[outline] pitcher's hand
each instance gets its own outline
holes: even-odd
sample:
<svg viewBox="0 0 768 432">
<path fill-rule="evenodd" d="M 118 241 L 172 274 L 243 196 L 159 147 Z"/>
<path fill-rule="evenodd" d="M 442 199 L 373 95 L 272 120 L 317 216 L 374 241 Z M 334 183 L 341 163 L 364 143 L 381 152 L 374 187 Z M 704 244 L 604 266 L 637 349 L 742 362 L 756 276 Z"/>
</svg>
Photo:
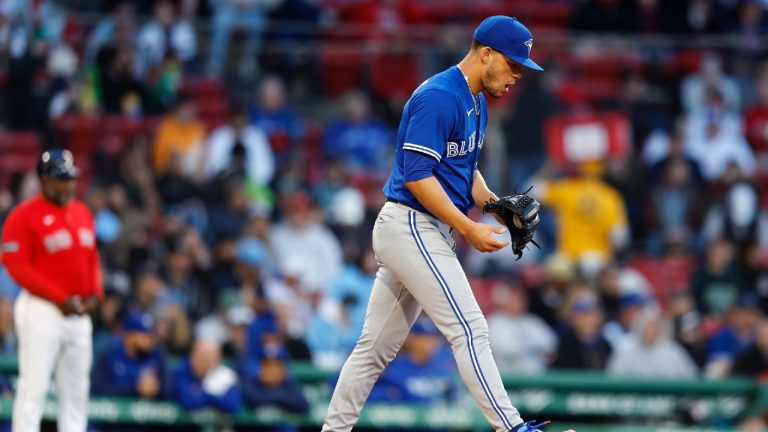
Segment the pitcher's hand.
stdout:
<svg viewBox="0 0 768 432">
<path fill-rule="evenodd" d="M 494 234 L 502 234 L 506 232 L 506 228 L 500 227 L 496 227 L 492 225 L 481 223 L 474 223 L 463 235 L 472 246 L 481 252 L 494 252 L 503 248 L 508 245 L 508 242 L 503 242 L 492 235 Z"/>
</svg>

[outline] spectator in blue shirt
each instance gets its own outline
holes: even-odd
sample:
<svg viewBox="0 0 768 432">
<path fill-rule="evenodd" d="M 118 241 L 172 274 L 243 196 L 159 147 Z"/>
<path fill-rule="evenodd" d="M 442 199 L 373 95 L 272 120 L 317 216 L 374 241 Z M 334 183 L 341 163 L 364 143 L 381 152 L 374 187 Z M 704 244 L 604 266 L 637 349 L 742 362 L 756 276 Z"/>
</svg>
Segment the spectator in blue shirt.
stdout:
<svg viewBox="0 0 768 432">
<path fill-rule="evenodd" d="M 751 347 L 756 338 L 760 315 L 756 296 L 752 293 L 743 293 L 726 314 L 726 324 L 722 329 L 713 335 L 708 344 L 707 351 L 707 362 L 705 366 L 705 373 L 707 377 L 717 378 L 728 375 L 731 371 L 734 360 L 737 356 Z"/>
<path fill-rule="evenodd" d="M 351 173 L 374 175 L 379 174 L 384 175 L 391 165 L 391 161 L 394 154 L 394 133 L 384 122 L 372 117 L 370 103 L 363 93 L 351 93 L 344 99 L 344 119 L 334 122 L 329 126 L 325 136 L 324 149 L 327 156 L 343 160 Z"/>
<path fill-rule="evenodd" d="M 272 76 L 264 79 L 259 86 L 257 105 L 252 107 L 249 114 L 249 121 L 267 134 L 269 141 L 276 156 L 278 168 L 282 167 L 293 152 L 289 151 L 301 142 L 305 134 L 305 128 L 302 120 L 286 102 L 285 87 L 283 80 L 279 77 Z"/>
<path fill-rule="evenodd" d="M 12 384 L 10 380 L 6 375 L 0 374 L 0 399 L 5 398 L 9 398 L 13 397 L 13 388 Z M 10 432 L 11 428 L 10 421 L 0 421 L 0 432 Z"/>
<path fill-rule="evenodd" d="M 0 374 L 0 397 L 5 396 L 12 396 L 13 392 L 13 388 L 10 379 L 6 376 L 2 374 Z"/>
<path fill-rule="evenodd" d="M 0 265 L 0 296 L 6 297 L 14 301 L 20 292 L 20 288 L 18 284 L 11 278 L 5 266 Z"/>
<path fill-rule="evenodd" d="M 196 410 L 206 408 L 213 408 L 225 413 L 234 414 L 242 408 L 242 398 L 237 376 L 233 370 L 221 364 L 221 348 L 218 342 L 205 340 L 199 340 L 194 343 L 189 358 L 182 362 L 175 372 L 173 378 L 174 397 L 185 410 Z"/>
<path fill-rule="evenodd" d="M 266 298 L 262 276 L 266 272 L 269 261 L 268 251 L 262 242 L 254 238 L 247 238 L 237 242 L 235 246 L 235 272 L 240 285 L 239 289 L 240 293 L 247 292 L 253 314 L 246 330 L 246 356 L 251 359 L 261 358 L 263 346 L 280 342 L 280 333 L 277 318 Z"/>
<path fill-rule="evenodd" d="M 428 319 L 420 318 L 413 326 L 410 334 L 403 345 L 403 349 L 384 371 L 373 388 L 368 400 L 380 402 L 405 402 L 410 404 L 429 405 L 453 400 L 456 393 L 456 366 L 451 352 L 436 326 Z"/>
<path fill-rule="evenodd" d="M 347 263 L 329 289 L 327 296 L 330 300 L 341 304 L 346 297 L 351 297 L 355 299 L 355 303 L 350 310 L 352 322 L 359 323 L 361 330 L 373 284 L 378 269 L 378 265 L 373 250 L 369 248 L 364 251 L 360 256 L 359 261 L 354 264 Z"/>
<path fill-rule="evenodd" d="M 138 397 L 149 399 L 157 399 L 164 395 L 165 362 L 163 354 L 157 346 L 156 338 L 154 334 L 154 323 L 151 316 L 141 311 L 130 311 L 124 319 L 123 324 L 123 336 L 118 336 L 98 355 L 92 371 L 92 393 L 97 394 L 115 396 Z"/>
<path fill-rule="evenodd" d="M 358 299 L 349 293 L 341 300 L 341 304 L 336 307 L 332 306 L 318 309 L 315 314 L 307 329 L 306 342 L 311 352 L 313 364 L 318 368 L 337 371 L 341 369 L 345 360 L 352 351 L 362 330 L 363 320 L 356 320 L 353 312 L 358 305 Z"/>
<path fill-rule="evenodd" d="M 247 405 L 254 407 L 274 406 L 290 412 L 300 413 L 305 412 L 309 409 L 309 404 L 304 395 L 301 387 L 290 374 L 286 364 L 288 357 L 287 352 L 282 346 L 273 344 L 265 347 L 260 358 L 256 360 L 250 359 L 240 364 L 240 374 L 243 384 L 243 395 Z"/>
</svg>

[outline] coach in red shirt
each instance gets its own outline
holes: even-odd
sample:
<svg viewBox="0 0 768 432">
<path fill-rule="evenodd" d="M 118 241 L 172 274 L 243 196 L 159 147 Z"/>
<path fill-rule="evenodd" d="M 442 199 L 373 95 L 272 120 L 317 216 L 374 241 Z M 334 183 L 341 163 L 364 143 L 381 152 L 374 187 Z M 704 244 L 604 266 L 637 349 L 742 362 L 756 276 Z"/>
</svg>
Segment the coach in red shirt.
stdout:
<svg viewBox="0 0 768 432">
<path fill-rule="evenodd" d="M 23 289 L 14 306 L 14 317 L 19 343 L 19 377 L 13 412 L 13 432 L 38 432 L 51 377 L 55 370 L 58 398 L 58 430 L 62 432 L 85 432 L 87 425 L 87 410 L 90 384 L 89 377 L 92 360 L 92 325 L 89 314 L 95 309 L 102 294 L 99 261 L 92 215 L 84 204 L 74 199 L 78 172 L 71 151 L 52 148 L 42 154 L 37 167 L 41 188 L 41 194 L 19 205 L 11 211 L 3 227 L 2 240 L 2 260 L 10 274 Z"/>
</svg>

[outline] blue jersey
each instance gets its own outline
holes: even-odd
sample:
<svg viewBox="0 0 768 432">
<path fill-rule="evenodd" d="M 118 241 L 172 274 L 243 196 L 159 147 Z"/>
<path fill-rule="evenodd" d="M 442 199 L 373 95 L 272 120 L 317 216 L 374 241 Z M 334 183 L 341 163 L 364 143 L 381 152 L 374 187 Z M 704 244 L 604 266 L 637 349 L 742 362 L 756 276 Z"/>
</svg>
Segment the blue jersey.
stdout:
<svg viewBox="0 0 768 432">
<path fill-rule="evenodd" d="M 428 79 L 417 88 L 405 105 L 398 131 L 395 163 L 383 190 L 387 198 L 399 201 L 417 210 L 429 213 L 405 186 L 406 182 L 416 181 L 433 176 L 437 179 L 455 206 L 465 214 L 475 206 L 472 191 L 474 175 L 482 146 L 487 119 L 487 106 L 482 92 L 477 96 L 479 113 L 475 112 L 475 104 L 467 83 L 461 71 L 456 65 Z"/>
<path fill-rule="evenodd" d="M 413 360 L 407 352 L 401 352 L 387 367 L 379 377 L 369 396 L 368 401 L 407 402 L 413 404 L 421 404 L 425 405 L 452 401 L 455 397 L 457 381 L 455 377 L 456 365 L 452 352 L 446 345 L 441 345 L 435 353 L 424 363 L 419 363 Z"/>
<path fill-rule="evenodd" d="M 97 355 L 92 372 L 91 382 L 93 394 L 134 397 L 139 396 L 137 387 L 141 374 L 149 372 L 156 374 L 161 384 L 161 393 L 158 397 L 162 396 L 165 378 L 165 361 L 162 352 L 156 347 L 152 352 L 133 357 L 126 352 L 122 337 L 115 337 L 109 346 Z"/>
</svg>

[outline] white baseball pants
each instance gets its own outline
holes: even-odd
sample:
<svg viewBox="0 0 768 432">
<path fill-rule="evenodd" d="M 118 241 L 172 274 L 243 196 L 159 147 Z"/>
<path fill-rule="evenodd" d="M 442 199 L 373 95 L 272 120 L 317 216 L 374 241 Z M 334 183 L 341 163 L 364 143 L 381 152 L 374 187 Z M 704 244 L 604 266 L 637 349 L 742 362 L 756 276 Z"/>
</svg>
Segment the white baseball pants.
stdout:
<svg viewBox="0 0 768 432">
<path fill-rule="evenodd" d="M 13 410 L 12 432 L 38 432 L 51 378 L 55 370 L 58 401 L 58 431 L 63 432 L 85 432 L 87 427 L 87 415 L 92 357 L 92 324 L 89 316 L 64 316 L 54 304 L 22 290 L 14 306 L 14 317 L 18 338 L 19 376 Z"/>
<path fill-rule="evenodd" d="M 343 367 L 329 406 L 323 427 L 324 432 L 350 431 L 358 420 L 362 407 L 379 375 L 397 353 L 422 309 L 433 321 L 450 343 L 462 378 L 487 419 L 497 431 L 508 431 L 523 422 L 517 410 L 513 407 L 505 390 L 489 346 L 488 327 L 461 266 L 454 251 L 455 243 L 450 234 L 450 227 L 435 218 L 400 204 L 388 202 L 380 212 L 373 231 L 373 247 L 380 265 L 370 298 L 363 330 L 355 348 Z"/>
</svg>

